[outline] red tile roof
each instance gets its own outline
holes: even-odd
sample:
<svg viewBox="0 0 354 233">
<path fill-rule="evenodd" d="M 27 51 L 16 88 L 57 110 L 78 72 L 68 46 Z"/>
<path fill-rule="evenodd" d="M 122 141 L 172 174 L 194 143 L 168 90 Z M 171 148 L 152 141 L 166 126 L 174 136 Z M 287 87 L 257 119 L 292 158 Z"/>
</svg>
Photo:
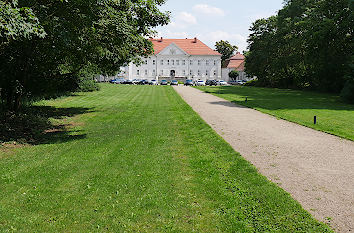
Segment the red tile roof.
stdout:
<svg viewBox="0 0 354 233">
<path fill-rule="evenodd" d="M 223 68 L 233 68 L 237 70 L 238 71 L 243 71 L 244 69 L 245 60 L 245 56 L 243 54 L 237 53 L 236 55 L 226 60 L 223 66 Z"/>
<path fill-rule="evenodd" d="M 154 52 L 155 55 L 161 52 L 161 51 L 172 43 L 176 44 L 176 45 L 188 54 L 191 55 L 220 55 L 218 56 L 222 55 L 216 51 L 215 51 L 196 38 L 194 39 L 168 39 L 162 38 L 162 40 L 160 39 L 150 39 L 150 41 L 152 41 L 154 47 L 155 53 Z"/>
</svg>

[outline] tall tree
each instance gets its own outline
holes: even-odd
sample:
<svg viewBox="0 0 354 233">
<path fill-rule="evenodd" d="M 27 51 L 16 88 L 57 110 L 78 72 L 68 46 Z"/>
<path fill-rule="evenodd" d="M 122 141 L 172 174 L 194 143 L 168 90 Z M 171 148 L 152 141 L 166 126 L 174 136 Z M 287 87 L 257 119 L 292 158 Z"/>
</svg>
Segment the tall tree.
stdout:
<svg viewBox="0 0 354 233">
<path fill-rule="evenodd" d="M 227 59 L 228 59 L 235 54 L 235 53 L 238 49 L 239 48 L 235 45 L 230 44 L 230 42 L 221 40 L 221 41 L 216 42 L 215 47 L 217 52 L 218 51 L 221 55 L 222 53 L 222 62 L 223 62 Z"/>
<path fill-rule="evenodd" d="M 96 0 L 73 0 L 69 1 L 55 0 L 19 0 L 16 8 L 21 9 L 29 9 L 38 18 L 38 22 L 47 35 L 43 38 L 37 37 L 10 40 L 2 45 L 0 57 L 0 79 L 1 97 L 10 108 L 17 109 L 22 98 L 33 98 L 57 92 L 59 90 L 67 90 L 71 88 L 75 88 L 80 72 L 88 67 L 94 67 L 97 71 L 108 74 L 112 74 L 117 71 L 119 67 L 133 61 L 139 61 L 139 57 L 146 56 L 153 52 L 152 44 L 147 38 L 155 33 L 153 29 L 157 26 L 166 24 L 169 20 L 169 13 L 161 12 L 158 8 L 165 0 L 127 0 L 123 1 L 109 0 L 104 1 Z"/>
<path fill-rule="evenodd" d="M 351 69 L 349 65 L 353 54 L 353 7 L 353 0 L 286 0 L 284 6 L 277 15 L 266 19 L 257 20 L 251 28 L 251 33 L 248 41 L 250 51 L 246 58 L 246 71 L 251 74 L 256 76 L 260 79 L 260 84 L 278 87 L 299 88 L 310 88 L 321 91 L 338 92 L 342 89 L 349 73 Z"/>
</svg>

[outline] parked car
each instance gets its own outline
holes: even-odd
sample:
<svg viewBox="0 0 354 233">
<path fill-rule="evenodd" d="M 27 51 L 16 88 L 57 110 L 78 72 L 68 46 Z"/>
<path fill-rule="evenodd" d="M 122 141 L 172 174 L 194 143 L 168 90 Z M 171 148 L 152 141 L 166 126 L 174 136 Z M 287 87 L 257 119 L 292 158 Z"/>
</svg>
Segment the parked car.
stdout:
<svg viewBox="0 0 354 233">
<path fill-rule="evenodd" d="M 160 85 L 168 85 L 168 81 L 166 80 L 161 80 L 160 83 Z"/>
<path fill-rule="evenodd" d="M 195 83 L 196 86 L 205 86 L 205 84 L 206 86 L 205 81 L 201 80 L 197 80 Z"/>
<path fill-rule="evenodd" d="M 123 78 L 115 78 L 117 79 L 113 79 L 109 81 L 110 83 L 115 84 L 119 84 L 125 81 Z"/>
<path fill-rule="evenodd" d="M 170 84 L 171 85 L 178 85 L 178 81 L 176 80 L 172 80 Z"/>
<path fill-rule="evenodd" d="M 247 81 L 241 80 L 237 80 L 237 84 L 240 85 L 244 85 L 246 82 Z"/>
<path fill-rule="evenodd" d="M 149 85 L 158 85 L 158 81 L 154 79 L 152 79 L 149 83 Z"/>
<path fill-rule="evenodd" d="M 217 81 L 215 80 L 207 80 L 205 83 L 205 85 L 212 86 L 216 86 L 217 85 Z"/>
<path fill-rule="evenodd" d="M 223 80 L 218 80 L 217 83 L 217 85 L 223 86 L 221 85 L 228 85 L 226 84 L 228 83 Z"/>
<path fill-rule="evenodd" d="M 133 79 L 132 82 L 133 84 L 137 84 L 142 80 L 140 79 Z"/>
<path fill-rule="evenodd" d="M 231 85 L 239 85 L 237 81 L 238 80 L 230 80 L 228 83 Z"/>
<path fill-rule="evenodd" d="M 121 83 L 124 84 L 133 84 L 133 81 L 128 79 L 123 82 Z"/>
<path fill-rule="evenodd" d="M 184 84 L 186 86 L 193 86 L 194 84 L 193 80 L 192 80 L 189 79 L 185 81 Z"/>
<path fill-rule="evenodd" d="M 148 84 L 148 80 L 145 79 L 140 81 L 136 84 L 139 85 L 144 85 Z"/>
</svg>

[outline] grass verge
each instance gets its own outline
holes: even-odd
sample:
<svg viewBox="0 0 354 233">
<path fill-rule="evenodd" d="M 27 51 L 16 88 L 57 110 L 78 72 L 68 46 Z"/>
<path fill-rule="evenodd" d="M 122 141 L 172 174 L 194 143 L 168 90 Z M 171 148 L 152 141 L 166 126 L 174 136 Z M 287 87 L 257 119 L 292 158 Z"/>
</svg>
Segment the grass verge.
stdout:
<svg viewBox="0 0 354 233">
<path fill-rule="evenodd" d="M 14 153 L 0 155 L 0 231 L 59 232 L 94 232 L 98 231 L 119 232 L 221 232 L 330 232 L 329 227 L 317 221 L 284 191 L 257 173 L 256 169 L 239 155 L 206 124 L 178 95 L 171 87 L 101 85 L 101 91 L 44 102 L 49 107 L 59 109 L 91 109 L 78 115 L 52 119 L 58 124 L 68 124 L 72 125 L 64 135 L 59 134 L 55 140 L 34 146 L 14 149 Z"/>
<path fill-rule="evenodd" d="M 318 130 L 342 137 L 354 141 L 354 105 L 346 104 L 342 102 L 339 96 L 329 94 L 283 89 L 236 86 L 220 86 L 218 87 L 195 87 L 203 91 L 220 97 L 237 104 L 249 107 L 268 114 Z M 314 124 L 314 115 L 318 121 Z M 247 96 L 247 102 L 245 101 Z"/>
</svg>

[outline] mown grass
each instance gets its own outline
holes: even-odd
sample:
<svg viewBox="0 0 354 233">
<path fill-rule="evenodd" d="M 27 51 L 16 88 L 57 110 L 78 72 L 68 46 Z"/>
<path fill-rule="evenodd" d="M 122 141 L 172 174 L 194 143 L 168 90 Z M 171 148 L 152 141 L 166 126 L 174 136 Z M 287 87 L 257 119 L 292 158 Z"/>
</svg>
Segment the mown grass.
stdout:
<svg viewBox="0 0 354 233">
<path fill-rule="evenodd" d="M 312 128 L 318 130 L 342 137 L 350 140 L 354 140 L 354 105 L 347 104 L 343 103 L 339 96 L 328 94 L 285 89 L 265 88 L 237 86 L 223 86 L 219 87 L 196 87 L 199 89 L 233 102 L 237 104 L 249 107 L 274 116 Z M 317 123 L 314 125 L 314 116 L 317 116 Z M 244 101 L 247 96 L 247 102 Z"/>
<path fill-rule="evenodd" d="M 52 123 L 70 125 L 64 134 L 58 134 L 55 141 L 44 141 L 39 145 L 15 149 L 13 153 L 1 152 L 0 161 L 0 231 L 55 232 L 187 232 L 276 232 L 327 232 L 331 231 L 327 225 L 318 222 L 284 191 L 257 173 L 256 169 L 246 161 L 212 130 L 176 93 L 171 87 L 102 85 L 102 91 L 82 94 L 66 98 L 40 103 L 58 109 L 86 109 L 77 115 L 56 117 Z"/>
</svg>

